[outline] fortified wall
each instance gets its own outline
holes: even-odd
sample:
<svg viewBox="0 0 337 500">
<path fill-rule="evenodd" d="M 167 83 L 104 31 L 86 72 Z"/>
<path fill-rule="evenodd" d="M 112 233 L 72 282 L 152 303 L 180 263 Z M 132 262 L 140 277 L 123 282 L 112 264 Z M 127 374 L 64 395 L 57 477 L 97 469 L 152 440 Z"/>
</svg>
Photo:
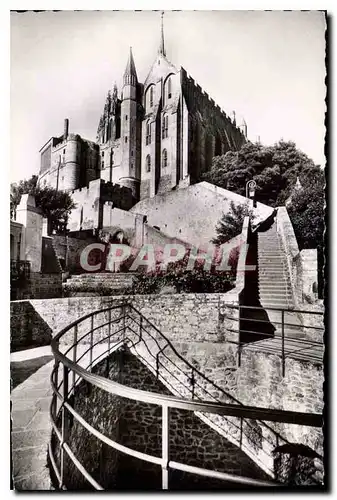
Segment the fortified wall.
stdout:
<svg viewBox="0 0 337 500">
<path fill-rule="evenodd" d="M 154 197 L 142 200 L 132 208 L 130 212 L 146 215 L 149 226 L 155 226 L 172 238 L 177 238 L 197 247 L 207 247 L 216 235 L 216 227 L 222 215 L 229 211 L 231 201 L 236 205 L 247 205 L 247 198 L 205 182 L 201 182 L 185 188 L 161 194 Z M 273 209 L 261 203 L 257 203 L 255 224 L 272 215 Z"/>
</svg>

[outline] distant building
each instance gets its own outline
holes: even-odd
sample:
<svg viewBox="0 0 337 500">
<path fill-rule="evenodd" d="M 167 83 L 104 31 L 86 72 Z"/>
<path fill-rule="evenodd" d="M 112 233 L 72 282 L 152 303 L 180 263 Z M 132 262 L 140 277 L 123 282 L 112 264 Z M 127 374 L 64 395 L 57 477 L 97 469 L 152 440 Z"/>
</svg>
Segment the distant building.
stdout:
<svg viewBox="0 0 337 500">
<path fill-rule="evenodd" d="M 178 68 L 169 61 L 166 55 L 162 24 L 160 43 L 157 55 L 144 83 L 139 83 L 131 47 L 123 79 L 123 87 L 120 97 L 116 85 L 108 94 L 97 132 L 97 144 L 83 139 L 79 135 L 68 134 L 68 120 L 66 120 L 64 134 L 58 138 L 52 137 L 41 150 L 41 166 L 39 180 L 41 184 L 48 184 L 62 190 L 73 190 L 87 185 L 91 180 L 99 178 L 131 189 L 135 201 L 143 199 L 200 181 L 202 173 L 209 170 L 214 156 L 223 154 L 230 150 L 238 150 L 245 143 L 247 136 L 247 127 L 244 121 L 240 127 L 236 126 L 235 112 L 232 118 L 226 115 L 189 75 L 183 68 Z"/>
<path fill-rule="evenodd" d="M 98 160 L 99 156 L 99 146 L 93 142 L 83 139 L 78 135 L 73 134 L 69 134 L 69 122 L 66 118 L 64 125 L 64 133 L 59 137 L 53 137 L 40 149 L 41 161 L 38 181 L 41 186 L 49 185 L 59 190 L 71 191 L 87 185 L 90 181 L 99 178 Z"/>
</svg>

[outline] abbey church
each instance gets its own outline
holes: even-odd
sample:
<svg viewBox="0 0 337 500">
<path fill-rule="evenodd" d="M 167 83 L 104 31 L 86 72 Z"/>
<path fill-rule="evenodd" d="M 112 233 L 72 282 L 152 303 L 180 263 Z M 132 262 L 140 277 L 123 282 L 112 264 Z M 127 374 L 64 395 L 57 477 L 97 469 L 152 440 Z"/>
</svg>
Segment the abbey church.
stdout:
<svg viewBox="0 0 337 500">
<path fill-rule="evenodd" d="M 120 95 L 116 85 L 108 93 L 103 112 L 99 120 L 96 142 L 83 139 L 78 135 L 69 133 L 69 121 L 65 119 L 64 134 L 59 137 L 53 137 L 40 149 L 41 161 L 39 180 L 40 185 L 49 185 L 59 190 L 73 191 L 88 186 L 91 181 L 101 179 L 108 185 L 118 185 L 132 196 L 132 201 L 127 204 L 128 208 L 140 201 L 200 182 L 202 173 L 210 169 L 213 157 L 241 147 L 247 139 L 247 127 L 244 121 L 237 126 L 234 113 L 230 118 L 201 88 L 182 67 L 177 68 L 169 60 L 166 54 L 162 20 L 159 48 L 153 64 L 144 83 L 139 82 L 133 53 L 131 47 L 123 77 L 123 85 Z"/>
</svg>

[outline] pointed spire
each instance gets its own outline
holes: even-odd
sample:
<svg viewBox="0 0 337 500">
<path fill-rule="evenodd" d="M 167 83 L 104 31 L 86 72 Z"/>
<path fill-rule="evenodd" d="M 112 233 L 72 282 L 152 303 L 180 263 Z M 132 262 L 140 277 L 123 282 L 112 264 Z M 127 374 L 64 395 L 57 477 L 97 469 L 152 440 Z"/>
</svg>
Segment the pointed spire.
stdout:
<svg viewBox="0 0 337 500">
<path fill-rule="evenodd" d="M 161 15 L 161 36 L 159 50 L 158 52 L 165 57 L 166 57 L 166 54 L 164 42 L 164 33 L 163 20 L 164 12 L 162 12 Z"/>
<path fill-rule="evenodd" d="M 128 60 L 126 68 L 124 74 L 124 85 L 127 84 L 136 85 L 137 79 L 137 75 L 134 61 L 132 51 L 132 47 L 130 47 L 130 51 Z"/>
</svg>

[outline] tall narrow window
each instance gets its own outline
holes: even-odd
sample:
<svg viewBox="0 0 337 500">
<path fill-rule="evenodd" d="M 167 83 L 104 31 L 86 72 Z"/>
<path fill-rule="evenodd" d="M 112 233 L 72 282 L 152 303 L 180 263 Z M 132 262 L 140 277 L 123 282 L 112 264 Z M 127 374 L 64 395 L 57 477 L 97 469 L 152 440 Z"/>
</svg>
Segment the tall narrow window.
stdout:
<svg viewBox="0 0 337 500">
<path fill-rule="evenodd" d="M 146 158 L 146 171 L 149 172 L 151 171 L 151 159 L 150 155 L 147 155 Z"/>
<path fill-rule="evenodd" d="M 164 115 L 162 119 L 162 139 L 166 138 L 165 137 L 165 121 L 166 115 Z"/>
<path fill-rule="evenodd" d="M 163 168 L 167 167 L 167 151 L 165 148 L 162 153 L 162 166 Z"/>
<path fill-rule="evenodd" d="M 149 122 L 147 122 L 146 127 L 146 145 L 151 144 L 151 123 Z"/>
<path fill-rule="evenodd" d="M 171 76 L 168 80 L 168 99 L 170 99 L 172 95 Z"/>
<path fill-rule="evenodd" d="M 153 86 L 151 86 L 150 91 L 150 107 L 154 106 L 153 105 Z"/>
<path fill-rule="evenodd" d="M 163 117 L 162 126 L 162 137 L 164 140 L 167 136 L 168 138 L 168 115 L 164 115 Z"/>
<path fill-rule="evenodd" d="M 107 140 L 111 139 L 112 127 L 112 119 L 110 119 L 108 123 L 107 138 Z"/>
<path fill-rule="evenodd" d="M 125 143 L 129 142 L 128 141 L 128 139 L 126 135 L 125 137 Z"/>
<path fill-rule="evenodd" d="M 104 168 L 104 161 L 102 161 L 101 166 L 102 171 Z"/>
</svg>

